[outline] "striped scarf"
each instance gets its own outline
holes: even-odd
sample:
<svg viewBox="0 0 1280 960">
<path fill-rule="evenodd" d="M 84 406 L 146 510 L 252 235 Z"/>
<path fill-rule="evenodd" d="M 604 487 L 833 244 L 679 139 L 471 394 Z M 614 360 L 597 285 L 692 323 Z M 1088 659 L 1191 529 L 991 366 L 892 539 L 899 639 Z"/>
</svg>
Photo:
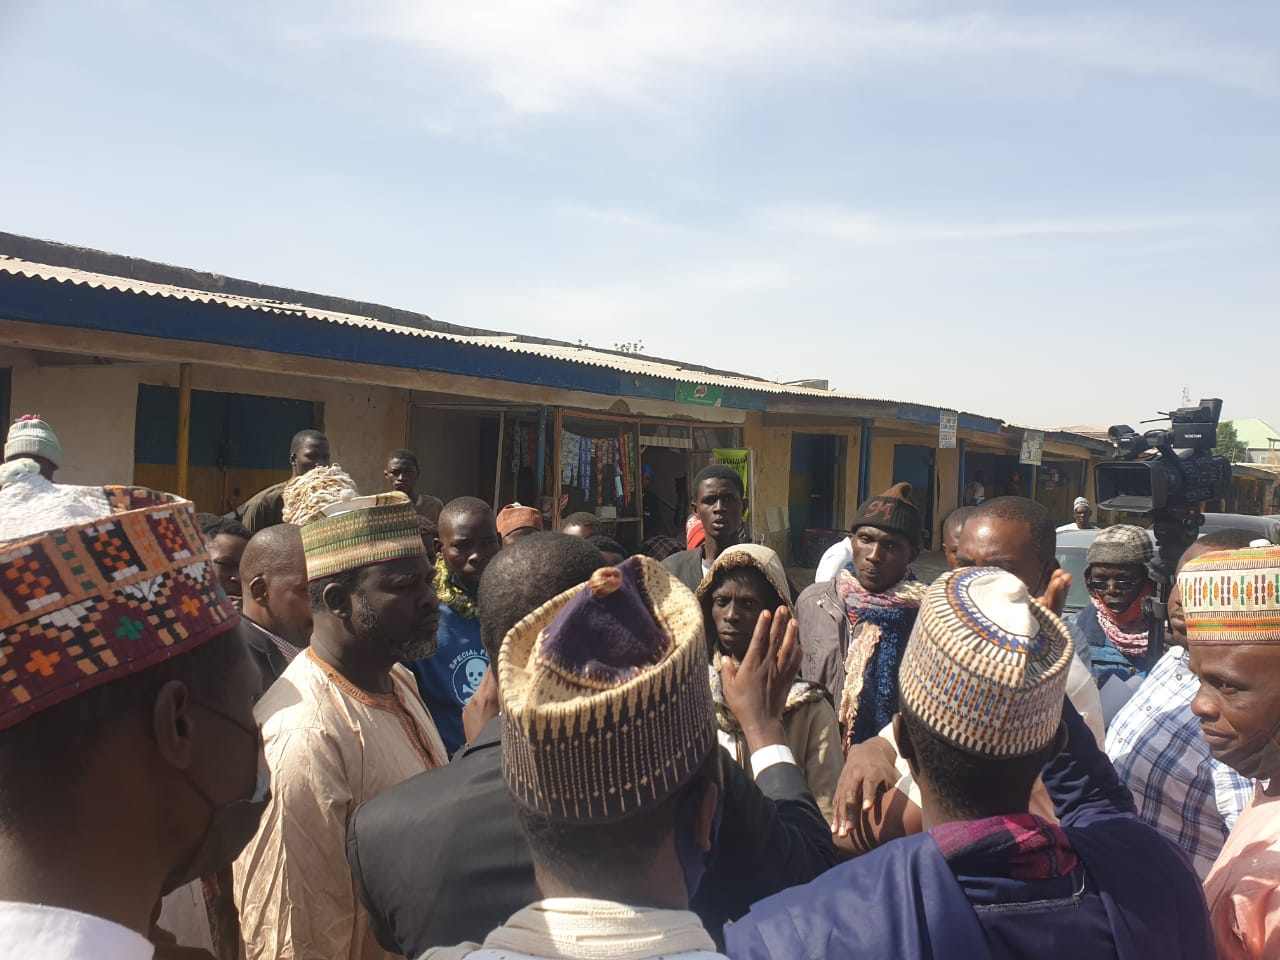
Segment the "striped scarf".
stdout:
<svg viewBox="0 0 1280 960">
<path fill-rule="evenodd" d="M 887 591 L 874 593 L 864 588 L 858 580 L 851 564 L 839 572 L 836 582 L 836 591 L 844 606 L 850 626 L 850 642 L 845 664 L 846 677 L 838 713 L 840 724 L 851 742 L 857 743 L 876 735 L 896 710 L 898 693 L 897 670 L 927 588 L 912 573 Z M 883 641 L 886 647 L 886 657 L 893 662 L 878 663 L 871 669 L 877 653 Z M 862 713 L 862 724 L 858 722 L 865 690 L 869 695 L 871 711 Z M 871 689 L 865 689 L 870 671 L 873 682 Z"/>
</svg>

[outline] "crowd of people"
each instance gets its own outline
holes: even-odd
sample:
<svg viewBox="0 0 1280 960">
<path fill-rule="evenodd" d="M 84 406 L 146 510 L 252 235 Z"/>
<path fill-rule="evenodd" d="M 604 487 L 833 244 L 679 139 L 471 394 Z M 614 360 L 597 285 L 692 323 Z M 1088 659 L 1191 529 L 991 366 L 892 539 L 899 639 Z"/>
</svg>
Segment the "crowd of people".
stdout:
<svg viewBox="0 0 1280 960">
<path fill-rule="evenodd" d="M 290 478 L 255 495 L 239 518 L 200 514 L 181 497 L 140 487 L 57 484 L 61 448 L 50 424 L 28 415 L 10 427 L 0 487 L 0 958 L 381 960 L 385 958 L 772 958 L 1280 958 L 1280 725 L 1280 549 L 1239 530 L 1214 531 L 1182 554 L 1165 629 L 1150 629 L 1152 539 L 1142 527 L 1121 523 L 1096 531 L 1083 572 L 1089 605 L 1063 620 L 1070 579 L 1055 557 L 1059 518 L 1019 494 L 986 498 L 981 476 L 942 527 L 948 570 L 929 584 L 915 575 L 923 522 L 903 482 L 859 505 L 849 536 L 824 555 L 813 582 L 798 590 L 776 552 L 746 539 L 741 477 L 714 463 L 692 480 L 696 537 L 632 556 L 593 514 L 570 514 L 554 532 L 538 508 L 462 497 L 445 502 L 419 489 L 419 458 L 407 449 L 389 454 L 383 491 L 359 490 L 316 430 L 293 439 Z M 1093 530 L 1091 505 L 1081 497 L 1068 528 Z"/>
</svg>

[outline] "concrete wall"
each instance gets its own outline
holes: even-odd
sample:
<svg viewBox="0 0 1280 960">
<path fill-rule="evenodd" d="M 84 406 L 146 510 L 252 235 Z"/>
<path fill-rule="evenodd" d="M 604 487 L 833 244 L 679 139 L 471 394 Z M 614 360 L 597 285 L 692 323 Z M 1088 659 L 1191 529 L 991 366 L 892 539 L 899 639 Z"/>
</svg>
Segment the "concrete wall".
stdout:
<svg viewBox="0 0 1280 960">
<path fill-rule="evenodd" d="M 58 434 L 65 460 L 56 478 L 63 483 L 128 483 L 134 480 L 134 437 L 138 384 L 178 387 L 177 364 L 123 363 L 106 365 L 80 364 L 36 367 L 33 354 L 19 350 L 0 350 L 0 364 L 13 366 L 12 407 L 14 417 L 29 412 L 43 414 Z M 218 367 L 196 366 L 193 370 L 193 389 L 283 397 L 324 404 L 324 430 L 331 440 L 334 458 L 350 473 L 362 490 L 379 491 L 386 485 L 382 476 L 386 453 L 406 442 L 408 394 L 405 390 L 289 376 L 273 376 Z"/>
<path fill-rule="evenodd" d="M 83 484 L 128 483 L 133 481 L 134 432 L 138 381 L 133 367 L 89 365 L 51 369 L 37 368 L 33 357 L 25 351 L 0 350 L 0 364 L 12 366 L 11 410 L 14 418 L 27 413 L 38 413 L 49 422 L 58 436 L 64 459 L 56 478 L 59 482 Z"/>
</svg>

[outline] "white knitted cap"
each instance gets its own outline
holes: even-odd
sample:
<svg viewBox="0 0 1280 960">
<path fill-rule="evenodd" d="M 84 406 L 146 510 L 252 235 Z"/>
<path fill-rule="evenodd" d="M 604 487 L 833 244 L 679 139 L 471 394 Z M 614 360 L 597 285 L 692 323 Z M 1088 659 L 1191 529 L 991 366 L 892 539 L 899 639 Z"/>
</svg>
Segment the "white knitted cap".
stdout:
<svg viewBox="0 0 1280 960">
<path fill-rule="evenodd" d="M 35 415 L 28 415 L 12 423 L 10 428 L 4 450 L 4 459 L 8 460 L 20 456 L 40 456 L 52 462 L 55 467 L 61 466 L 62 454 L 58 438 L 47 422 Z"/>
</svg>

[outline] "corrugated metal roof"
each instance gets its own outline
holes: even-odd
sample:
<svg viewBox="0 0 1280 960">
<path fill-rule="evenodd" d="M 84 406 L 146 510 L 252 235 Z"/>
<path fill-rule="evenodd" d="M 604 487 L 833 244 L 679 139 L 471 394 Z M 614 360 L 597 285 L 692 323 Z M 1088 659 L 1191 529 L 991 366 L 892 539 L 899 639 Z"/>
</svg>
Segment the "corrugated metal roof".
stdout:
<svg viewBox="0 0 1280 960">
<path fill-rule="evenodd" d="M 388 323 L 370 317 L 325 310 L 285 302 L 156 283 L 40 263 L 0 255 L 0 271 L 15 275 L 135 294 L 217 304 L 233 308 L 303 317 L 326 322 L 377 330 L 392 334 L 459 343 L 553 359 L 683 383 L 713 386 L 792 396 L 872 401 L 876 398 L 795 386 L 724 372 L 682 366 L 676 363 L 564 343 L 532 342 L 513 334 L 465 335 Z M 894 403 L 881 399 L 877 402 Z"/>
</svg>

